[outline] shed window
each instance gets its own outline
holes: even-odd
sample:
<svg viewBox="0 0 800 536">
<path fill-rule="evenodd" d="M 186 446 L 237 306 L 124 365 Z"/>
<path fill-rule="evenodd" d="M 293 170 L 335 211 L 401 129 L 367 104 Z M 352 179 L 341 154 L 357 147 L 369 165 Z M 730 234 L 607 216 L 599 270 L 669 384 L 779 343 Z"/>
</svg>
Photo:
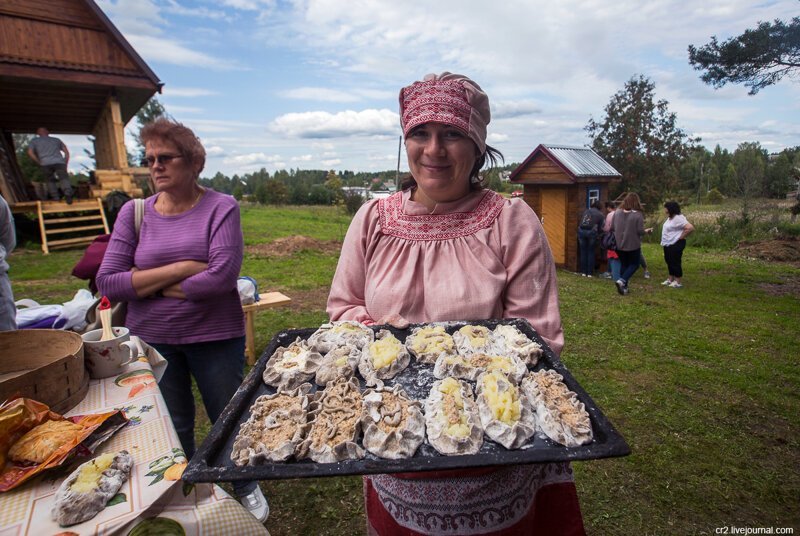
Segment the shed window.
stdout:
<svg viewBox="0 0 800 536">
<path fill-rule="evenodd" d="M 587 191 L 587 209 L 593 203 L 600 200 L 600 188 L 589 188 Z"/>
</svg>

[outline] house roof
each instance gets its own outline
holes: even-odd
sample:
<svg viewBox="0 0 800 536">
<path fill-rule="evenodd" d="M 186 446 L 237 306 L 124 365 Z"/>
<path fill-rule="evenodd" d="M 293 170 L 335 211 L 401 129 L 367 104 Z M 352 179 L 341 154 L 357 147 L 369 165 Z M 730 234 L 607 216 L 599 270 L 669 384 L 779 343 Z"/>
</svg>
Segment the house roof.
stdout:
<svg viewBox="0 0 800 536">
<path fill-rule="evenodd" d="M 615 179 L 622 175 L 592 149 L 587 147 L 578 147 L 562 145 L 551 145 L 541 144 L 511 173 L 510 180 L 514 180 L 517 174 L 523 170 L 538 154 L 543 154 L 559 166 L 568 174 L 574 178 L 605 177 Z"/>
<path fill-rule="evenodd" d="M 127 123 L 163 84 L 95 3 L 91 0 L 44 0 L 29 2 L 15 1 L 0 3 L 0 37 L 13 35 L 14 39 L 0 40 L 0 128 L 12 132 L 34 132 L 40 126 L 46 126 L 52 133 L 91 134 L 109 97 L 114 96 L 119 100 L 123 124 Z"/>
</svg>

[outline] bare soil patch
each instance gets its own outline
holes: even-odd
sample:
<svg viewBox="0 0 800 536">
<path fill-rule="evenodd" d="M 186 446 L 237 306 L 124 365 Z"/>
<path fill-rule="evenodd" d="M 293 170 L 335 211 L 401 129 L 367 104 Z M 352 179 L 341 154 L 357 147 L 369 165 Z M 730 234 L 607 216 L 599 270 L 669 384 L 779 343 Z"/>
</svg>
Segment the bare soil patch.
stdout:
<svg viewBox="0 0 800 536">
<path fill-rule="evenodd" d="M 316 250 L 325 253 L 338 253 L 341 248 L 341 242 L 336 240 L 327 241 L 323 241 L 300 235 L 293 235 L 293 236 L 278 238 L 272 242 L 245 247 L 245 252 L 252 255 L 266 257 L 283 257 L 290 256 L 302 250 Z"/>
<path fill-rule="evenodd" d="M 746 256 L 774 262 L 787 262 L 800 265 L 800 238 L 796 237 L 780 237 L 770 240 L 755 242 L 741 242 L 737 247 L 737 251 Z"/>
<path fill-rule="evenodd" d="M 292 306 L 300 310 L 306 311 L 321 310 L 325 311 L 329 292 L 329 287 L 320 287 L 312 290 L 305 291 L 297 290 L 293 290 L 287 293 L 292 298 Z"/>
</svg>

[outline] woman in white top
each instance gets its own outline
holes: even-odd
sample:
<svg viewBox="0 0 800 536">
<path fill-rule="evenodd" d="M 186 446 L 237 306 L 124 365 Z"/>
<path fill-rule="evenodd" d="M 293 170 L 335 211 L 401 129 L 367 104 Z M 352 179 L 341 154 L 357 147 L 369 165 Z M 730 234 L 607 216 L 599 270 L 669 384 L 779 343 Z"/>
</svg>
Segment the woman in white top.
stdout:
<svg viewBox="0 0 800 536">
<path fill-rule="evenodd" d="M 668 268 L 669 277 L 661 284 L 674 288 L 682 288 L 680 280 L 683 275 L 681 263 L 682 259 L 682 254 L 686 244 L 686 236 L 693 232 L 694 228 L 681 213 L 679 204 L 674 201 L 669 201 L 663 204 L 668 216 L 663 225 L 661 243 L 664 253 L 664 258 Z"/>
</svg>

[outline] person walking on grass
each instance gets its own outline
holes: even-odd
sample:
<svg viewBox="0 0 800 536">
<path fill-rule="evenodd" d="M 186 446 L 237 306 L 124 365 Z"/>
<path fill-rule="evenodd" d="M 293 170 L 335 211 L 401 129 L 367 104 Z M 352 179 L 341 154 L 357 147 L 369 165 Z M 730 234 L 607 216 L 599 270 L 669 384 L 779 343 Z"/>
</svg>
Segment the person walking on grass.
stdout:
<svg viewBox="0 0 800 536">
<path fill-rule="evenodd" d="M 636 193 L 629 193 L 625 198 L 620 208 L 616 210 L 612 223 L 612 231 L 614 232 L 617 244 L 617 253 L 621 262 L 621 277 L 614 282 L 620 295 L 628 295 L 628 283 L 640 265 L 641 251 L 641 240 L 645 233 L 643 213 L 639 197 Z"/>
<path fill-rule="evenodd" d="M 683 275 L 682 266 L 682 256 L 686 243 L 686 237 L 694 231 L 693 225 L 682 215 L 679 204 L 674 201 L 668 201 L 663 205 L 668 216 L 662 227 L 661 244 L 663 248 L 665 261 L 667 265 L 669 277 L 661 284 L 673 288 L 682 288 L 681 279 Z"/>
</svg>

